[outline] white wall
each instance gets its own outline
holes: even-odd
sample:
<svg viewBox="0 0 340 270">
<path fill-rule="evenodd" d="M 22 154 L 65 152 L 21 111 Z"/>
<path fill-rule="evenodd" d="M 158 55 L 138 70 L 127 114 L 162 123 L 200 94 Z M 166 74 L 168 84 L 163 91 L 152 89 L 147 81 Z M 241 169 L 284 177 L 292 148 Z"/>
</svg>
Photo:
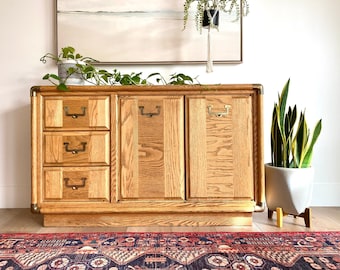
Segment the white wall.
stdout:
<svg viewBox="0 0 340 270">
<path fill-rule="evenodd" d="M 298 104 L 301 109 L 306 107 L 308 120 L 313 123 L 319 118 L 323 118 L 323 130 L 314 154 L 314 166 L 316 170 L 313 199 L 312 203 L 316 206 L 340 206 L 340 178 L 337 173 L 337 153 L 340 149 L 340 129 L 337 124 L 340 110 L 337 104 L 340 97 L 340 33 L 339 0 L 249 0 L 251 13 L 244 21 L 244 62 L 238 65 L 215 65 L 213 73 L 206 74 L 204 65 L 152 66 L 117 67 L 123 71 L 142 71 L 146 74 L 156 70 L 166 75 L 175 72 L 183 72 L 193 76 L 198 75 L 201 83 L 262 83 L 265 90 L 264 102 L 265 122 L 265 159 L 269 162 L 269 134 L 272 105 L 287 79 L 291 78 L 290 101 Z M 1 54 L 0 77 L 0 208 L 30 207 L 30 101 L 29 90 L 31 86 L 45 83 L 40 79 L 46 72 L 55 70 L 54 66 L 40 64 L 39 59 L 46 52 L 55 51 L 54 24 L 54 0 L 0 0 L 0 31 L 1 35 L 0 50 Z"/>
</svg>

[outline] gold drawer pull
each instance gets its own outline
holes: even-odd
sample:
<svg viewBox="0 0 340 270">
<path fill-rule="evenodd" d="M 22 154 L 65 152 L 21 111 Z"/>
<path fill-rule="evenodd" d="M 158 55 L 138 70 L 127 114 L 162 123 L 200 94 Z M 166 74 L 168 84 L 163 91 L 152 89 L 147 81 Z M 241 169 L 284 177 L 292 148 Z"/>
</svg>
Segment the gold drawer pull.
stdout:
<svg viewBox="0 0 340 270">
<path fill-rule="evenodd" d="M 161 106 L 156 106 L 157 112 L 151 113 L 152 112 L 148 113 L 145 113 L 144 110 L 144 106 L 139 106 L 139 109 L 142 116 L 150 117 L 151 119 L 151 117 L 159 115 L 160 113 Z"/>
<path fill-rule="evenodd" d="M 64 142 L 65 150 L 67 152 L 71 152 L 73 154 L 78 154 L 80 152 L 85 152 L 86 148 L 86 144 L 88 143 L 84 142 L 81 142 L 81 144 L 82 148 L 80 149 L 69 149 L 69 144 L 68 142 Z"/>
<path fill-rule="evenodd" d="M 82 181 L 81 184 L 75 185 L 70 185 L 69 183 L 70 179 L 68 178 L 64 178 L 65 186 L 69 188 L 72 188 L 72 190 L 77 190 L 79 188 L 85 187 L 86 182 L 87 178 L 84 177 L 80 179 Z"/>
<path fill-rule="evenodd" d="M 67 106 L 64 107 L 65 116 L 72 117 L 74 119 L 78 118 L 80 116 L 85 116 L 86 114 L 86 107 L 81 107 L 82 113 L 77 114 L 75 113 L 69 113 L 69 107 Z"/>
<path fill-rule="evenodd" d="M 226 117 L 229 113 L 231 106 L 232 105 L 226 105 L 224 106 L 225 110 L 225 112 L 212 112 L 213 105 L 212 107 L 212 105 L 208 105 L 207 108 L 208 108 L 208 112 L 210 116 L 222 117 Z"/>
</svg>

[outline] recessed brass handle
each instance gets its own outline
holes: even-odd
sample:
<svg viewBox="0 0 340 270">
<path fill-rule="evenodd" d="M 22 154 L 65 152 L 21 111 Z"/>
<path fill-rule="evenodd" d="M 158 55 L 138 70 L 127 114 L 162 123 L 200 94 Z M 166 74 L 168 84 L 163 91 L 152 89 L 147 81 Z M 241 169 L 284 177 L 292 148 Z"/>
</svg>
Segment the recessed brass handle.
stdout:
<svg viewBox="0 0 340 270">
<path fill-rule="evenodd" d="M 71 152 L 73 154 L 78 154 L 80 152 L 85 152 L 86 150 L 86 144 L 88 143 L 84 142 L 81 142 L 81 144 L 82 148 L 78 149 L 69 149 L 69 142 L 64 142 L 65 151 L 67 152 Z"/>
<path fill-rule="evenodd" d="M 224 106 L 225 110 L 224 112 L 213 112 L 212 110 L 213 106 L 211 105 L 209 105 L 207 106 L 208 110 L 208 114 L 211 116 L 222 117 L 226 117 L 228 115 L 231 108 L 231 105 L 226 105 Z"/>
<path fill-rule="evenodd" d="M 161 106 L 156 106 L 156 108 L 157 112 L 153 112 L 145 113 L 144 110 L 144 106 L 139 106 L 139 109 L 142 116 L 150 117 L 151 119 L 151 117 L 159 115 L 160 113 Z"/>
<path fill-rule="evenodd" d="M 78 118 L 80 116 L 85 116 L 86 114 L 86 107 L 81 107 L 82 113 L 69 113 L 69 107 L 67 106 L 64 107 L 65 116 L 72 117 L 74 119 Z"/>
<path fill-rule="evenodd" d="M 72 190 L 77 190 L 79 188 L 85 187 L 87 178 L 84 177 L 79 180 L 81 180 L 81 184 L 75 185 L 70 185 L 69 183 L 70 179 L 68 178 L 64 178 L 65 186 L 69 188 L 72 188 Z"/>
</svg>

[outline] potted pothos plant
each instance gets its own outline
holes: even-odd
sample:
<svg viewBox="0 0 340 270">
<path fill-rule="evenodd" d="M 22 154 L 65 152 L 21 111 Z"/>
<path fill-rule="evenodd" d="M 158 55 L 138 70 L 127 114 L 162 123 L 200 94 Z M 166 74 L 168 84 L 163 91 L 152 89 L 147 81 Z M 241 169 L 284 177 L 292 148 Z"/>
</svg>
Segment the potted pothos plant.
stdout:
<svg viewBox="0 0 340 270">
<path fill-rule="evenodd" d="M 58 75 L 54 74 L 46 74 L 43 78 L 52 81 L 58 81 L 58 88 L 61 90 L 66 89 L 66 82 L 70 85 L 74 84 L 77 85 L 84 83 L 84 78 L 83 74 L 85 69 L 91 69 L 93 62 L 97 62 L 96 60 L 90 57 L 84 56 L 76 52 L 74 48 L 69 46 L 62 48 L 59 54 L 47 53 L 41 57 L 40 62 L 46 63 L 48 59 L 56 63 L 58 67 Z"/>
<path fill-rule="evenodd" d="M 209 26 L 212 28 L 218 28 L 218 15 L 220 11 L 225 12 L 230 14 L 235 13 L 235 20 L 238 20 L 242 15 L 245 16 L 249 13 L 249 5 L 247 0 L 185 0 L 184 7 L 184 29 L 186 28 L 187 22 L 189 18 L 190 10 L 192 7 L 196 8 L 195 13 L 195 22 L 196 28 L 201 34 L 203 26 Z"/>
<path fill-rule="evenodd" d="M 177 73 L 171 74 L 169 79 L 167 80 L 158 72 L 153 73 L 144 78 L 141 72 L 132 72 L 129 74 L 122 73 L 116 69 L 109 71 L 94 65 L 99 62 L 91 57 L 85 57 L 75 51 L 74 47 L 68 46 L 61 49 L 61 52 L 57 55 L 52 53 L 48 53 L 41 57 L 40 61 L 44 63 L 49 59 L 55 62 L 58 66 L 58 74 L 48 73 L 43 76 L 43 80 L 47 80 L 57 87 L 58 90 L 67 91 L 68 89 L 67 85 L 81 85 L 87 83 L 97 85 L 137 85 L 156 84 L 181 85 L 198 83 L 197 79 L 183 73 Z"/>
<path fill-rule="evenodd" d="M 314 146 L 321 132 L 322 126 L 322 119 L 318 120 L 312 132 L 308 127 L 305 115 L 305 111 L 301 111 L 298 116 L 297 105 L 287 107 L 287 99 L 289 91 L 290 78 L 286 83 L 281 93 L 278 98 L 278 102 L 274 104 L 271 128 L 271 163 L 265 165 L 265 191 L 268 210 L 268 218 L 272 217 L 273 211 L 277 211 L 277 223 L 280 228 L 282 225 L 282 216 L 285 214 L 304 217 L 306 226 L 310 228 L 310 218 L 311 214 L 309 206 L 311 200 L 313 176 L 314 174 L 313 167 L 311 166 Z"/>
</svg>

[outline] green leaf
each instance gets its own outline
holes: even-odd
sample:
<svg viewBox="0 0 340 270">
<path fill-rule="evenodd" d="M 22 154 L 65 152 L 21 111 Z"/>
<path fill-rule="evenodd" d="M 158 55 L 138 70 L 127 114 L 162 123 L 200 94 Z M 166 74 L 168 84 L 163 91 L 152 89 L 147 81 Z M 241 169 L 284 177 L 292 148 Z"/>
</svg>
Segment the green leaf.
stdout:
<svg viewBox="0 0 340 270">
<path fill-rule="evenodd" d="M 44 80 L 48 80 L 50 78 L 50 74 L 46 74 L 41 78 Z"/>
<path fill-rule="evenodd" d="M 71 67 L 70 66 L 67 70 L 67 74 L 70 75 L 71 75 L 77 72 L 77 68 Z"/>
<path fill-rule="evenodd" d="M 55 79 L 56 80 L 60 80 L 60 77 L 54 74 L 49 74 L 49 77 Z"/>
<path fill-rule="evenodd" d="M 289 89 L 290 79 L 288 79 L 279 97 L 279 101 L 277 109 L 278 117 L 278 125 L 283 138 L 285 138 L 284 132 L 283 128 L 284 128 L 285 115 L 287 99 L 289 91 Z"/>
<path fill-rule="evenodd" d="M 136 85 L 140 83 L 141 80 L 140 75 L 141 73 L 137 74 L 135 74 L 135 75 L 131 77 L 131 79 L 134 85 L 135 83 Z"/>
<path fill-rule="evenodd" d="M 313 149 L 316 142 L 321 132 L 322 126 L 322 120 L 320 119 L 317 123 L 314 129 L 312 135 L 313 133 L 312 138 L 307 148 L 306 153 L 302 162 L 302 163 L 301 167 L 305 168 L 306 167 L 310 167 L 313 153 Z"/>
<path fill-rule="evenodd" d="M 73 55 L 75 51 L 75 49 L 73 47 L 69 46 L 67 47 L 65 47 L 61 49 L 62 51 L 62 58 L 69 59 L 74 59 L 74 55 Z"/>
<path fill-rule="evenodd" d="M 58 91 L 59 90 L 64 91 L 68 91 L 69 90 L 66 85 L 67 84 L 61 83 L 57 86 Z"/>
<path fill-rule="evenodd" d="M 304 113 L 301 112 L 299 121 L 295 137 L 294 137 L 292 145 L 293 159 L 294 162 L 292 166 L 295 167 L 301 167 L 301 162 L 303 159 L 304 155 L 305 147 L 308 141 L 308 128 L 305 119 Z"/>
<path fill-rule="evenodd" d="M 103 75 L 101 78 L 106 82 L 108 82 L 108 76 L 107 75 Z"/>
</svg>

